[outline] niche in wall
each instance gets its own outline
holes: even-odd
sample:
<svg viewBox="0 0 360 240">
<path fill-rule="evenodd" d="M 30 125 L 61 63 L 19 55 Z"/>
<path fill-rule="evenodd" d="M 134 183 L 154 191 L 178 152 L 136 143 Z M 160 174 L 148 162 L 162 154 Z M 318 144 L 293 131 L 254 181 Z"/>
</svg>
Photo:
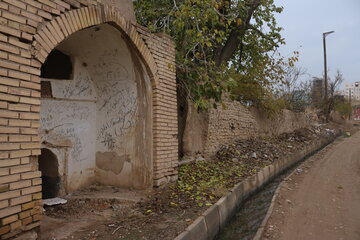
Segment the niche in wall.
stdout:
<svg viewBox="0 0 360 240">
<path fill-rule="evenodd" d="M 39 157 L 39 169 L 42 173 L 42 189 L 43 199 L 54 198 L 58 196 L 60 187 L 60 178 L 58 169 L 59 167 L 58 161 L 56 155 L 51 151 L 49 149 L 43 148 Z"/>
<path fill-rule="evenodd" d="M 64 80 L 69 80 L 72 78 L 73 66 L 70 56 L 67 55 L 60 51 L 56 49 L 51 52 L 43 65 L 42 64 L 41 71 L 41 78 L 55 79 Z"/>
</svg>

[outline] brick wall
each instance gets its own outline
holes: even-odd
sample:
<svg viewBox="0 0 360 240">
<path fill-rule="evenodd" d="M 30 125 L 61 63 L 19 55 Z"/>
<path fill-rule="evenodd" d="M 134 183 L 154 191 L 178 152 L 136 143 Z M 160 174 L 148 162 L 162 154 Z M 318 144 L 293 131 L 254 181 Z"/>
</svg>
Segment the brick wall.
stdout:
<svg viewBox="0 0 360 240">
<path fill-rule="evenodd" d="M 154 184 L 158 185 L 172 179 L 176 176 L 177 156 L 177 133 L 176 88 L 174 58 L 174 47 L 172 41 L 166 35 L 153 35 L 146 30 L 123 18 L 120 10 L 110 6 L 105 6 L 93 0 L 0 0 L 0 7 L 0 179 L 0 239 L 8 239 L 23 231 L 39 227 L 41 218 L 41 172 L 38 171 L 37 156 L 41 154 L 41 144 L 38 132 L 40 125 L 40 69 L 47 56 L 60 42 L 73 33 L 87 27 L 107 22 L 111 22 L 121 31 L 127 35 L 135 51 L 142 59 L 151 78 L 153 90 L 153 114 L 154 154 L 153 158 Z"/>
<path fill-rule="evenodd" d="M 158 186 L 165 183 L 175 180 L 177 177 L 178 153 L 178 131 L 177 110 L 176 81 L 172 81 L 176 78 L 175 53 L 175 47 L 173 42 L 168 35 L 162 33 L 160 34 L 152 34 L 145 28 L 138 25 L 138 31 L 152 54 L 157 65 L 159 80 L 159 85 L 153 90 L 157 97 L 154 97 L 154 121 L 156 132 L 154 136 L 154 143 L 155 147 L 154 158 L 154 185 Z"/>
<path fill-rule="evenodd" d="M 204 113 L 198 113 L 195 111 L 188 111 L 185 134 L 183 139 L 184 145 L 184 152 L 186 156 L 193 156 L 199 153 L 206 156 L 210 156 L 214 154 L 219 150 L 220 146 L 230 144 L 239 139 L 245 139 L 253 137 L 261 136 L 278 135 L 285 132 L 292 132 L 298 129 L 306 127 L 310 125 L 317 120 L 316 114 L 311 111 L 302 112 L 300 113 L 284 110 L 276 116 L 270 118 L 255 109 L 248 109 L 238 102 L 234 101 L 225 101 L 225 108 L 220 106 L 216 109 L 212 109 L 208 112 Z"/>
<path fill-rule="evenodd" d="M 249 110 L 236 101 L 232 101 L 230 102 L 226 102 L 226 109 L 220 106 L 216 109 L 211 109 L 208 115 L 208 119 L 209 117 L 207 140 L 205 146 L 205 152 L 211 154 L 217 151 L 220 146 L 226 144 L 230 143 L 236 139 L 242 139 L 251 137 L 256 136 L 258 132 L 256 120 Z"/>
</svg>

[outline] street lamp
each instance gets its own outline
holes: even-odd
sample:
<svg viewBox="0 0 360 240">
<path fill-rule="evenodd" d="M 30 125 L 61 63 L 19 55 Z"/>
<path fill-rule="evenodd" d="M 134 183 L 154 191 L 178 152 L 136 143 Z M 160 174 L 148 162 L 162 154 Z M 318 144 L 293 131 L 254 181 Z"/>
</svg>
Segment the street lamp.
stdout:
<svg viewBox="0 0 360 240">
<path fill-rule="evenodd" d="M 331 34 L 335 32 L 333 31 L 329 31 L 331 32 L 327 32 L 323 33 L 323 39 L 324 55 L 324 72 L 325 88 L 325 99 L 326 103 L 328 99 L 328 85 L 327 70 L 327 66 L 326 49 L 326 36 L 330 35 Z"/>
</svg>

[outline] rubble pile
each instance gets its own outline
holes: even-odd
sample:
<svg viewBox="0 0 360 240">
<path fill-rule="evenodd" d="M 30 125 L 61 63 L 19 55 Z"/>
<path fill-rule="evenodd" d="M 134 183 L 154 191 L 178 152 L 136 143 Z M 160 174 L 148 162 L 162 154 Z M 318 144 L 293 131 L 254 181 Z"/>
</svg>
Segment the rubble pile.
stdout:
<svg viewBox="0 0 360 240">
<path fill-rule="evenodd" d="M 239 140 L 230 145 L 222 146 L 215 156 L 220 161 L 230 161 L 247 165 L 257 165 L 259 168 L 267 165 L 302 148 L 306 145 L 310 144 L 313 140 L 323 136 L 335 134 L 335 131 L 319 125 L 301 129 L 291 133 L 284 133 L 275 137 L 263 137 Z"/>
</svg>

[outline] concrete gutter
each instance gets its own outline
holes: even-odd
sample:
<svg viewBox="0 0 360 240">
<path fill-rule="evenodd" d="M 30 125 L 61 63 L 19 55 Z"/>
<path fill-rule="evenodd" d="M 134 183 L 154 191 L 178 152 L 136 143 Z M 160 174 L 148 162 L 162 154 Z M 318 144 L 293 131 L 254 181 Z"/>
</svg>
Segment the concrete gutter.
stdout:
<svg viewBox="0 0 360 240">
<path fill-rule="evenodd" d="M 247 178 L 243 181 L 235 185 L 226 196 L 222 197 L 221 199 L 208 209 L 189 226 L 186 229 L 186 230 L 176 237 L 175 240 L 210 240 L 215 238 L 219 231 L 223 229 L 226 224 L 236 212 L 239 207 L 249 196 L 251 194 L 257 191 L 276 176 L 296 163 L 312 155 L 326 146 L 335 140 L 336 136 L 321 139 L 318 143 L 307 146 L 303 150 L 283 159 L 277 161 L 261 170 L 255 175 Z M 263 221 L 262 228 L 265 226 Z M 261 238 L 261 236 L 257 238 L 257 240 Z"/>
</svg>

